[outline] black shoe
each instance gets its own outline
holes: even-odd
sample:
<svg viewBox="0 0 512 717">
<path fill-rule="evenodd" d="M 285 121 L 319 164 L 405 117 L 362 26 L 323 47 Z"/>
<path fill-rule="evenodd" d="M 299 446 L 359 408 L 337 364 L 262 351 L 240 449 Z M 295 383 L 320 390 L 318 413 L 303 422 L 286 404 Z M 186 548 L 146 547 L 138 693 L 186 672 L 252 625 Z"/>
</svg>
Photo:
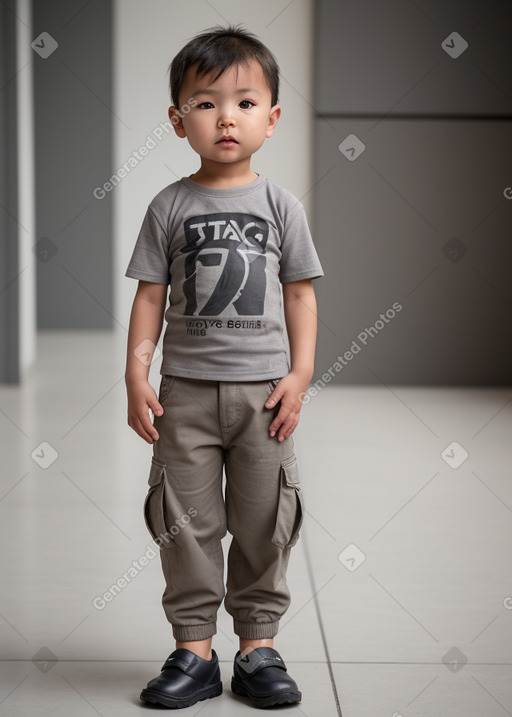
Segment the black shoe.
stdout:
<svg viewBox="0 0 512 717">
<path fill-rule="evenodd" d="M 222 691 L 222 685 L 217 654 L 212 648 L 212 661 L 205 660 L 189 650 L 180 648 L 172 652 L 163 666 L 160 675 L 150 681 L 145 689 L 141 691 L 140 699 L 147 703 L 156 703 L 167 707 L 178 708 L 188 707 L 202 700 L 221 695 Z"/>
<path fill-rule="evenodd" d="M 286 666 L 282 658 L 274 648 L 264 647 L 258 647 L 249 652 L 244 658 L 238 650 L 234 660 L 234 673 L 231 683 L 231 689 L 235 694 L 244 696 L 249 698 L 255 706 L 263 708 L 279 704 L 300 702 L 302 696 L 295 681 L 288 675 Z"/>
</svg>

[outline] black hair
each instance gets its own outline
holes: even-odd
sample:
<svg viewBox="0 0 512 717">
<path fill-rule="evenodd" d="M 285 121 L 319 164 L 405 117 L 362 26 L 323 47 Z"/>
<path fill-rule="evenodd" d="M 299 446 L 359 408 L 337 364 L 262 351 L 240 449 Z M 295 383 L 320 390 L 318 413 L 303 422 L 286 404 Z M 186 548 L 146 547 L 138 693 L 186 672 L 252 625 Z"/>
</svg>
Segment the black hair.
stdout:
<svg viewBox="0 0 512 717">
<path fill-rule="evenodd" d="M 217 80 L 226 70 L 235 65 L 247 66 L 250 60 L 257 60 L 261 66 L 272 96 L 271 105 L 277 104 L 279 95 L 279 68 L 275 57 L 271 51 L 253 34 L 241 27 L 230 25 L 226 27 L 217 26 L 194 36 L 180 51 L 174 58 L 170 65 L 170 85 L 171 99 L 175 107 L 179 109 L 179 96 L 184 80 L 186 72 L 190 67 L 197 64 L 196 75 L 200 77 L 217 70 L 218 71 L 213 81 Z"/>
</svg>

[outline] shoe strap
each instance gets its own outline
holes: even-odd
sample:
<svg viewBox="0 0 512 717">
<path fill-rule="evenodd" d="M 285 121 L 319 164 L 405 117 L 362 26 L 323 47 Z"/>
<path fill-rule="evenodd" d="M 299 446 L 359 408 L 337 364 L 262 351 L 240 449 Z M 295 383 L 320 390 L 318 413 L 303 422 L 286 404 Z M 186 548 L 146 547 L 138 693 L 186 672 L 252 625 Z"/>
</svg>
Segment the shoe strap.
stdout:
<svg viewBox="0 0 512 717">
<path fill-rule="evenodd" d="M 255 648 L 243 657 L 240 654 L 237 658 L 237 663 L 247 674 L 252 674 L 266 667 L 278 667 L 287 672 L 287 669 L 284 661 L 276 650 L 272 648 Z"/>
<path fill-rule="evenodd" d="M 200 681 L 208 681 L 212 675 L 212 668 L 217 661 L 217 656 L 214 650 L 212 650 L 212 661 L 207 661 L 200 658 L 194 653 L 184 648 L 180 648 L 171 653 L 162 667 L 162 671 L 168 669 L 178 669 L 196 679 Z"/>
</svg>

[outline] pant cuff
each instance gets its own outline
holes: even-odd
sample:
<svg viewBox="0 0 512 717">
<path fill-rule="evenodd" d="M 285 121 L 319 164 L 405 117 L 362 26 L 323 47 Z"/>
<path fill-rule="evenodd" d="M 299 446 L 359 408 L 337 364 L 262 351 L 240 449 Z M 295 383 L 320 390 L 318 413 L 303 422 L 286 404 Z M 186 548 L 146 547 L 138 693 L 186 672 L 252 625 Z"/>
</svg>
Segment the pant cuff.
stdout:
<svg viewBox="0 0 512 717">
<path fill-rule="evenodd" d="M 234 631 L 237 636 L 248 639 L 258 639 L 273 638 L 279 632 L 279 621 L 264 623 L 251 623 L 234 620 Z"/>
<path fill-rule="evenodd" d="M 214 622 L 196 625 L 172 625 L 173 635 L 176 641 L 190 641 L 206 639 L 216 634 L 217 630 L 216 623 Z"/>
</svg>

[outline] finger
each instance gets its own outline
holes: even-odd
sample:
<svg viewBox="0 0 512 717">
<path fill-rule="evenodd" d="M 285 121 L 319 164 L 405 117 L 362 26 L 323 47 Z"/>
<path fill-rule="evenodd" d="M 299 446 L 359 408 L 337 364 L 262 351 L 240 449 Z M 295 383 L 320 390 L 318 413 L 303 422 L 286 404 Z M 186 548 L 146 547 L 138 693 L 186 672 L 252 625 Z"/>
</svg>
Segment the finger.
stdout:
<svg viewBox="0 0 512 717">
<path fill-rule="evenodd" d="M 279 432 L 279 436 L 283 436 L 284 438 L 288 438 L 293 432 L 298 425 L 300 416 L 300 412 L 292 410 L 289 415 L 287 419 L 283 424 Z"/>
<path fill-rule="evenodd" d="M 143 423 L 137 419 L 133 424 L 133 428 L 140 437 L 148 443 L 151 444 L 154 442 L 152 437 L 147 431 L 144 427 Z"/>
<path fill-rule="evenodd" d="M 288 438 L 292 433 L 298 423 L 298 417 L 294 412 L 290 412 L 290 414 L 282 425 L 279 431 L 278 436 L 278 440 L 282 441 Z"/>
<path fill-rule="evenodd" d="M 152 438 L 149 436 L 142 426 L 142 425 L 138 419 L 133 420 L 129 421 L 129 425 L 137 434 L 139 436 L 144 440 L 149 443 L 153 442 Z"/>
<path fill-rule="evenodd" d="M 148 444 L 152 445 L 154 442 L 154 440 L 143 431 L 142 430 L 139 434 Z"/>
<path fill-rule="evenodd" d="M 270 395 L 265 403 L 265 408 L 271 408 L 275 406 L 281 399 L 285 391 L 278 385 Z"/>
<path fill-rule="evenodd" d="M 156 415 L 162 415 L 164 410 L 162 406 L 158 401 L 156 398 L 151 400 L 148 403 L 149 407 L 155 416 Z"/>
<path fill-rule="evenodd" d="M 288 416 L 291 411 L 282 405 L 277 415 L 274 419 L 270 425 L 269 431 L 272 438 L 277 432 Z"/>
<path fill-rule="evenodd" d="M 159 436 L 158 432 L 151 421 L 148 414 L 146 413 L 139 419 L 142 429 L 149 438 L 148 442 L 153 442 L 153 440 L 158 440 Z"/>
</svg>

